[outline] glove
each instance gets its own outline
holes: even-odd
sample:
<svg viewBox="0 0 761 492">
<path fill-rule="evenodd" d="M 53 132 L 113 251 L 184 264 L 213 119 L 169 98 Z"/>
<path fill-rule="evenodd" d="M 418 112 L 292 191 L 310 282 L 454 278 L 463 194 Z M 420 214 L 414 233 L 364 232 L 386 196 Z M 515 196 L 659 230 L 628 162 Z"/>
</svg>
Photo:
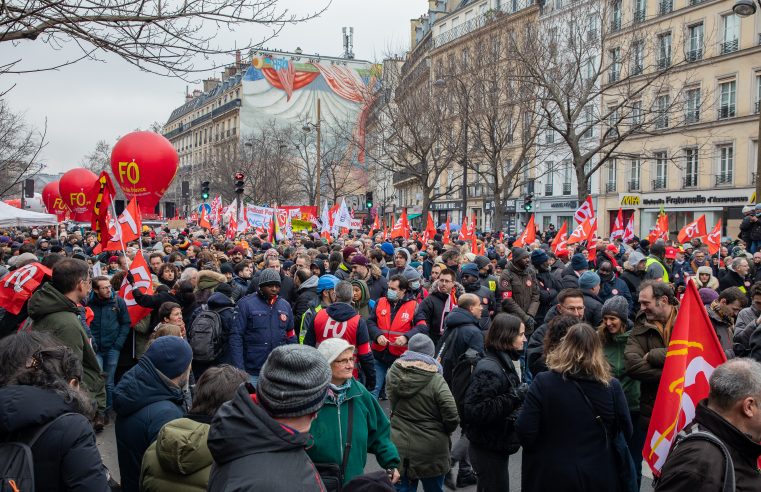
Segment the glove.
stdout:
<svg viewBox="0 0 761 492">
<path fill-rule="evenodd" d="M 132 285 L 134 285 L 135 281 L 134 277 L 131 272 L 128 271 L 127 275 L 126 276 L 127 281 Z"/>
<path fill-rule="evenodd" d="M 527 317 L 527 318 L 524 322 L 525 328 L 527 332 L 533 331 L 535 327 L 535 321 L 532 317 Z"/>
</svg>

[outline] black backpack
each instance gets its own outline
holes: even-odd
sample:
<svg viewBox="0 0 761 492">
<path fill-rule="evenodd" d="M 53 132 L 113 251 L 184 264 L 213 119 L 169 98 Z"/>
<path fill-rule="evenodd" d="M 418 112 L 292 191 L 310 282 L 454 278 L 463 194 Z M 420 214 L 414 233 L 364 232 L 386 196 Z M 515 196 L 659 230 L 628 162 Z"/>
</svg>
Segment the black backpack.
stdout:
<svg viewBox="0 0 761 492">
<path fill-rule="evenodd" d="M 227 306 L 218 312 L 207 308 L 207 305 L 203 305 L 201 311 L 192 322 L 190 329 L 187 333 L 189 343 L 193 352 L 193 360 L 201 362 L 214 362 L 222 353 L 226 342 L 223 329 L 220 313 L 227 309 L 233 309 Z"/>
<path fill-rule="evenodd" d="M 450 389 L 452 393 L 460 415 L 463 415 L 463 406 L 466 392 L 470 384 L 471 378 L 476 366 L 483 356 L 474 349 L 470 348 L 461 354 L 454 366 L 449 383 Z"/>
<path fill-rule="evenodd" d="M 73 413 L 64 413 L 40 427 L 32 434 L 25 438 L 23 434 L 14 436 L 10 439 L 0 443 L 0 492 L 26 492 L 35 490 L 34 462 L 32 448 L 38 439 L 58 420 L 69 415 L 77 415 Z"/>
</svg>

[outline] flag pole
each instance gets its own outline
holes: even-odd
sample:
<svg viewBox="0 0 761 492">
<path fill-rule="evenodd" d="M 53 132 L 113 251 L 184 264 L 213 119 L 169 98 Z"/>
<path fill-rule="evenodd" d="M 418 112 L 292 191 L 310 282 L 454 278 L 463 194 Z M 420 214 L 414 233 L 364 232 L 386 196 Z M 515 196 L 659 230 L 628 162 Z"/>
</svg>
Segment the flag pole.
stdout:
<svg viewBox="0 0 761 492">
<path fill-rule="evenodd" d="M 111 203 L 112 211 L 117 230 L 119 231 L 119 236 L 120 242 L 125 259 L 126 264 L 129 260 L 126 254 L 126 249 L 123 240 L 123 236 L 119 230 L 120 226 L 118 224 L 118 216 L 116 213 L 114 201 L 112 199 Z M 130 264 L 127 264 L 128 269 Z"/>
</svg>

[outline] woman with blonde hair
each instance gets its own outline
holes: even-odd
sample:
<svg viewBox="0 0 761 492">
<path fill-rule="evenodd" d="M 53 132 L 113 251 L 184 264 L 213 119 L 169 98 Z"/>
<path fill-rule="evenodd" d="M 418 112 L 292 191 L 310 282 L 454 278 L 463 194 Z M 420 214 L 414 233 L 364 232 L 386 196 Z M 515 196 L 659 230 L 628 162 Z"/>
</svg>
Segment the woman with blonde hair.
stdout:
<svg viewBox="0 0 761 492">
<path fill-rule="evenodd" d="M 600 336 L 591 326 L 581 323 L 570 327 L 558 346 L 547 355 L 546 364 L 549 370 L 536 376 L 529 390 L 516 423 L 516 431 L 523 447 L 522 488 L 524 492 L 552 490 L 558 492 L 569 491 L 622 491 L 629 490 L 634 471 L 630 469 L 631 457 L 625 443 L 632 433 L 632 425 L 626 400 L 620 382 L 611 376 L 609 364 L 604 356 Z M 617 455 L 628 467 L 619 467 Z"/>
</svg>

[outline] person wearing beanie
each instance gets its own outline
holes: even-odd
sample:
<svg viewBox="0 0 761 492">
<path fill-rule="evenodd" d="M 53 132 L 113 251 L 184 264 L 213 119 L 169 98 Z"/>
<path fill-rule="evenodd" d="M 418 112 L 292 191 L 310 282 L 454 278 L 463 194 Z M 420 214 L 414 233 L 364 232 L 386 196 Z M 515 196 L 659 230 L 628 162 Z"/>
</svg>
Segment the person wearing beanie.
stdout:
<svg viewBox="0 0 761 492">
<path fill-rule="evenodd" d="M 355 356 L 355 346 L 341 338 L 327 338 L 319 344 L 318 351 L 331 366 L 331 379 L 325 404 L 320 410 L 311 427 L 314 443 L 307 451 L 314 463 L 331 464 L 341 467 L 344 461 L 344 449 L 349 450 L 343 470 L 343 484 L 364 472 L 368 453 L 374 454 L 379 465 L 384 469 L 392 470 L 392 481 L 397 482 L 399 475 L 398 468 L 400 461 L 397 451 L 390 438 L 390 427 L 388 419 L 376 398 L 358 381 L 354 378 Z M 342 290 L 342 284 L 338 285 L 337 290 Z"/>
<path fill-rule="evenodd" d="M 306 450 L 312 443 L 310 428 L 315 417 L 324 404 L 331 379 L 330 363 L 313 347 L 298 345 L 285 345 L 274 349 L 261 368 L 257 385 L 240 385 L 232 400 L 222 405 L 211 422 L 207 443 L 215 464 L 212 468 L 208 488 L 209 492 L 220 492 L 233 490 L 292 491 L 323 492 L 325 488 Z"/>
<path fill-rule="evenodd" d="M 346 246 L 342 251 L 342 256 L 343 260 L 338 266 L 333 274 L 340 280 L 349 280 L 352 270 L 352 261 L 355 256 L 360 255 L 357 249 L 351 246 Z"/>
<path fill-rule="evenodd" d="M 386 257 L 386 261 L 393 259 L 393 258 L 395 251 L 393 244 L 392 244 L 388 242 L 383 242 L 380 246 L 380 248 L 383 253 Z"/>
<path fill-rule="evenodd" d="M 480 281 L 480 273 L 478 267 L 475 263 L 465 263 L 460 270 L 460 275 L 461 283 L 466 293 L 472 293 L 478 296 L 481 301 L 482 307 L 481 311 L 480 324 L 482 330 L 487 331 L 490 325 L 491 318 L 497 309 L 497 303 L 493 293 L 489 288 L 482 285 Z"/>
<path fill-rule="evenodd" d="M 625 298 L 629 306 L 629 314 L 633 320 L 638 306 L 636 307 L 630 291 L 625 282 L 617 276 L 615 267 L 608 259 L 597 263 L 597 273 L 600 278 L 600 289 L 598 296 L 603 303 L 607 300 L 614 296 L 621 296 Z"/>
<path fill-rule="evenodd" d="M 538 326 L 542 323 L 547 313 L 553 306 L 557 304 L 557 296 L 562 287 L 560 280 L 552 273 L 552 269 L 550 265 L 550 257 L 543 249 L 535 249 L 531 254 L 531 262 L 536 272 L 540 301 L 540 306 L 535 317 L 538 322 Z"/>
<path fill-rule="evenodd" d="M 261 276 L 268 270 L 276 272 L 280 279 L 280 289 L 279 296 L 289 303 L 292 303 L 296 297 L 296 290 L 292 278 L 284 273 L 280 259 L 276 249 L 270 249 L 264 254 L 263 261 L 263 269 L 256 272 L 250 282 L 247 290 L 246 295 L 259 293 L 259 284 Z M 267 278 L 272 279 L 271 272 L 267 274 Z"/>
<path fill-rule="evenodd" d="M 352 260 L 352 278 L 363 281 L 367 284 L 370 299 L 375 302 L 383 296 L 387 289 L 387 280 L 378 266 L 369 261 L 367 257 L 357 254 Z"/>
<path fill-rule="evenodd" d="M 140 471 L 143 455 L 148 447 L 156 438 L 159 431 L 167 422 L 182 417 L 185 412 L 185 389 L 189 378 L 193 353 L 187 341 L 178 336 L 164 336 L 154 340 L 137 365 L 125 373 L 114 390 L 113 408 L 117 416 L 115 430 L 122 490 L 129 492 L 138 492 Z"/>
<path fill-rule="evenodd" d="M 393 258 L 393 267 L 389 268 L 386 276 L 389 281 L 391 277 L 398 274 L 405 274 L 406 271 L 415 270 L 410 264 L 411 262 L 411 255 L 408 249 L 404 248 L 396 248 Z"/>
<path fill-rule="evenodd" d="M 654 243 L 650 248 L 650 253 L 646 259 L 646 268 L 644 278 L 646 280 L 656 280 L 660 279 L 665 283 L 670 283 L 669 269 L 666 264 L 666 248 L 665 243 L 661 240 Z"/>
<path fill-rule="evenodd" d="M 498 295 L 498 278 L 492 274 L 493 266 L 490 259 L 485 256 L 479 255 L 475 257 L 474 262 L 479 270 L 479 277 L 481 285 L 488 288 L 492 292 L 495 297 Z"/>
<path fill-rule="evenodd" d="M 535 271 L 531 264 L 531 255 L 525 248 L 515 247 L 511 249 L 512 258 L 501 274 L 499 288 L 501 295 L 502 311 L 519 317 L 526 327 L 526 336 L 529 337 L 535 326 L 534 318 L 537 314 L 539 309 L 539 289 Z"/>
<path fill-rule="evenodd" d="M 257 294 L 244 296 L 237 304 L 237 311 L 229 339 L 230 354 L 233 365 L 248 372 L 252 384 L 256 384 L 259 373 L 270 352 L 281 345 L 297 343 L 293 314 L 290 303 L 280 296 L 281 288 L 281 275 L 278 269 L 266 268 L 260 272 L 257 284 L 258 290 Z"/>
<path fill-rule="evenodd" d="M 391 417 L 391 438 L 398 450 L 403 464 L 400 485 L 407 490 L 417 490 L 419 482 L 423 482 L 423 490 L 443 490 L 444 478 L 450 467 L 450 437 L 459 424 L 459 417 L 454 398 L 443 376 L 441 367 L 435 358 L 434 342 L 426 334 L 417 334 L 409 339 L 407 352 L 394 362 L 387 375 L 387 393 L 394 410 Z"/>
<path fill-rule="evenodd" d="M 584 295 L 585 315 L 585 319 L 593 326 L 599 326 L 602 319 L 602 301 L 599 296 L 601 280 L 598 274 L 591 271 L 587 271 L 579 277 L 579 288 Z"/>
<path fill-rule="evenodd" d="M 423 287 L 422 278 L 420 274 L 416 268 L 414 269 L 404 270 L 403 276 L 407 279 L 410 287 L 410 293 L 414 295 L 418 303 L 422 302 L 428 295 L 428 290 Z"/>
<path fill-rule="evenodd" d="M 318 298 L 318 302 L 314 305 L 308 308 L 302 317 L 299 329 L 299 342 L 304 343 L 307 333 L 314 332 L 314 320 L 319 312 L 334 303 L 336 299 L 335 288 L 339 282 L 338 278 L 330 274 L 326 274 L 318 278 L 316 286 L 316 291 Z M 312 342 L 310 345 L 315 346 Z"/>
<path fill-rule="evenodd" d="M 578 280 L 581 275 L 589 269 L 589 263 L 586 257 L 580 253 L 575 253 L 571 258 L 567 265 L 564 268 L 561 274 L 561 281 L 564 288 L 579 288 Z"/>
</svg>

